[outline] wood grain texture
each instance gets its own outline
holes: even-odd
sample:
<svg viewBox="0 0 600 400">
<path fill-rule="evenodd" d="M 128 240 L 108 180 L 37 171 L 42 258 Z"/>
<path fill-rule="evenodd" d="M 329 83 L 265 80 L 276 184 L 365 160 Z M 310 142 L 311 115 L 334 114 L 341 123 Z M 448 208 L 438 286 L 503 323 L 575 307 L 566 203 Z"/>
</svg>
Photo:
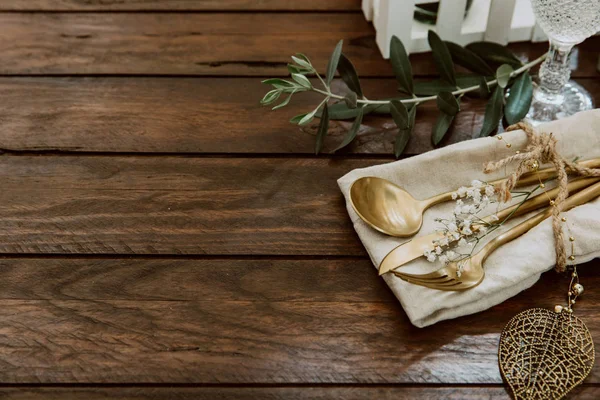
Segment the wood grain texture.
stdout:
<svg viewBox="0 0 600 400">
<path fill-rule="evenodd" d="M 218 11 L 222 10 L 241 11 L 278 11 L 282 10 L 291 11 L 333 11 L 360 11 L 360 0 L 12 0 L 0 2 L 0 10 L 7 11 L 157 11 Z"/>
<path fill-rule="evenodd" d="M 378 164 L 381 160 L 274 159 L 151 157 L 23 157 L 2 156 L 0 163 L 0 253 L 192 254 L 351 255 L 364 255 L 365 251 L 355 235 L 336 182 L 339 177 L 355 168 Z"/>
<path fill-rule="evenodd" d="M 0 111 L 0 149 L 18 151 L 114 152 L 176 153 L 313 154 L 318 119 L 305 128 L 287 122 L 292 116 L 308 111 L 317 105 L 321 97 L 311 93 L 298 94 L 286 108 L 276 111 L 259 105 L 259 99 L 269 89 L 257 78 L 0 78 L 0 92 L 4 96 Z M 345 154 L 374 154 L 393 159 L 393 147 L 397 131 L 391 117 L 370 115 L 366 117 L 354 143 L 341 152 Z M 442 146 L 478 137 L 485 110 L 485 100 L 464 97 L 461 103 L 461 108 Z M 430 138 L 438 113 L 435 101 L 420 105 L 413 134 L 404 155 L 420 154 L 433 149 Z M 365 79 L 362 87 L 369 98 L 384 98 L 397 96 L 394 79 Z M 324 151 L 329 154 L 340 144 L 352 124 L 351 121 L 332 121 L 324 145 Z M 579 79 L 580 83 L 600 100 L 600 79 Z M 346 87 L 339 80 L 334 84 L 336 92 L 345 93 Z"/>
<path fill-rule="evenodd" d="M 92 383 L 235 384 L 322 383 L 501 384 L 496 355 L 499 332 L 513 315 L 529 307 L 551 307 L 562 300 L 567 277 L 548 272 L 533 288 L 487 311 L 421 329 L 411 326 L 397 302 L 390 300 L 390 293 L 368 262 L 347 262 L 357 273 L 316 284 L 331 295 L 331 299 L 309 298 L 316 290 L 314 280 L 331 278 L 329 268 L 344 272 L 339 260 L 329 265 L 327 260 L 266 265 L 264 275 L 256 268 L 243 269 L 234 263 L 229 267 L 219 263 L 167 260 L 162 264 L 144 260 L 109 260 L 114 263 L 72 259 L 40 260 L 3 259 L 0 276 L 5 283 L 0 296 L 0 345 L 3 354 L 0 381 L 4 383 Z M 578 302 L 577 313 L 587 324 L 594 336 L 600 335 L 600 324 L 597 311 L 598 293 L 591 290 Z M 293 293 L 309 292 L 299 298 L 283 298 L 259 278 L 279 268 L 280 291 L 294 284 Z M 590 289 L 599 285 L 598 261 L 581 266 L 582 280 Z M 383 300 L 351 301 L 345 293 L 365 287 Z M 215 285 L 218 278 L 200 279 L 207 271 L 181 275 L 184 268 L 206 269 L 221 276 L 222 283 Z M 587 382 L 598 383 L 600 369 L 596 366 Z M 216 295 L 218 288 L 238 285 L 243 297 L 228 288 Z M 32 285 L 32 279 L 46 281 L 40 285 Z M 12 294 L 6 287 L 20 291 Z M 157 294 L 157 285 L 165 286 Z M 35 267 L 40 275 L 32 274 Z"/>
<path fill-rule="evenodd" d="M 374 40 L 374 30 L 361 13 L 330 14 L 326 13 L 282 14 L 257 13 L 4 13 L 0 15 L 0 24 L 3 28 L 0 45 L 4 60 L 0 65 L 0 74 L 150 74 L 235 75 L 287 75 L 286 65 L 294 53 L 305 52 L 320 70 L 324 70 L 333 48 L 340 39 L 345 39 L 344 51 L 355 64 L 361 76 L 393 76 L 390 64 L 382 58 Z M 579 62 L 574 77 L 596 77 L 597 49 L 600 37 L 593 37 L 579 46 Z M 437 75 L 430 53 L 412 56 L 414 72 L 419 76 Z M 545 44 L 517 43 L 509 46 L 521 57 L 532 59 L 547 51 Z"/>
</svg>

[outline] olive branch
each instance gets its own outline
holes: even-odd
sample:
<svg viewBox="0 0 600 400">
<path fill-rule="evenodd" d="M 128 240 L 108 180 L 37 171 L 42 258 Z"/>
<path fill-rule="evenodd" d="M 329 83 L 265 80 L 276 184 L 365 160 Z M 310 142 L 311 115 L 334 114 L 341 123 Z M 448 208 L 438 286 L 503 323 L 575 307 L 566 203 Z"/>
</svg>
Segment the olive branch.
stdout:
<svg viewBox="0 0 600 400">
<path fill-rule="evenodd" d="M 460 108 L 460 100 L 467 94 L 489 99 L 485 109 L 484 121 L 479 137 L 489 136 L 496 130 L 502 117 L 511 125 L 523 119 L 529 110 L 533 92 L 532 79 L 529 73 L 531 69 L 545 59 L 545 55 L 525 64 L 504 46 L 491 42 L 475 42 L 464 47 L 452 42 L 443 40 L 431 29 L 428 33 L 428 40 L 440 79 L 430 82 L 413 82 L 412 68 L 404 45 L 397 37 L 393 36 L 390 45 L 390 60 L 402 96 L 390 99 L 370 100 L 364 96 L 358 75 L 352 63 L 342 52 L 343 41 L 339 41 L 331 55 L 324 79 L 306 56 L 300 53 L 292 57 L 293 63 L 287 65 L 292 80 L 275 78 L 262 81 L 273 87 L 261 100 L 261 105 L 268 105 L 277 101 L 283 93 L 289 95 L 272 110 L 287 106 L 294 94 L 302 92 L 315 92 L 325 97 L 316 108 L 309 112 L 293 117 L 289 122 L 300 125 L 307 125 L 316 117 L 320 119 L 315 146 L 315 153 L 319 154 L 328 131 L 330 120 L 341 120 L 354 118 L 354 122 L 339 146 L 333 151 L 338 151 L 351 143 L 356 137 L 364 116 L 373 113 L 390 115 L 399 129 L 394 146 L 395 157 L 399 157 L 409 142 L 415 122 L 418 104 L 436 100 L 439 114 L 431 135 L 433 145 L 437 146 L 445 136 Z M 333 93 L 331 83 L 336 71 L 350 91 L 346 96 Z M 475 74 L 458 76 L 455 71 L 455 64 L 465 68 Z M 315 75 L 323 88 L 315 87 L 306 75 Z"/>
</svg>

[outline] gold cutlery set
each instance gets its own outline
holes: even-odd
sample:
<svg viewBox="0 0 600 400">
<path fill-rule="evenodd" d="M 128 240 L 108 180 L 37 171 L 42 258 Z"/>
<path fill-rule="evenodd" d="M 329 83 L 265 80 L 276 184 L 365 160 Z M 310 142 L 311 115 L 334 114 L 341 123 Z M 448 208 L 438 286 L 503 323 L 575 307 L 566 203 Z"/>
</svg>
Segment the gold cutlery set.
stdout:
<svg viewBox="0 0 600 400">
<path fill-rule="evenodd" d="M 466 259 L 460 260 L 460 269 L 457 262 L 449 262 L 435 272 L 423 274 L 408 274 L 397 269 L 435 249 L 435 242 L 443 238 L 445 234 L 436 232 L 407 241 L 390 251 L 379 266 L 379 274 L 391 273 L 407 282 L 438 290 L 455 291 L 464 290 L 477 286 L 484 278 L 483 264 L 489 255 L 499 247 L 522 235 L 552 215 L 552 200 L 558 193 L 557 187 L 518 204 L 499 211 L 494 217 L 502 221 L 525 214 L 544 207 L 544 210 L 492 239 L 478 251 Z M 417 200 L 402 188 L 384 179 L 373 177 L 364 177 L 355 181 L 350 188 L 350 197 L 352 206 L 361 219 L 375 230 L 388 235 L 398 237 L 408 237 L 416 234 L 422 226 L 424 210 L 437 204 L 452 200 L 453 192 L 444 193 L 425 200 Z M 575 179 L 568 184 L 570 196 L 563 205 L 564 211 L 589 202 L 600 195 L 600 177 Z M 552 167 L 523 175 L 519 181 L 517 186 L 528 186 L 555 178 L 556 172 Z M 590 169 L 600 167 L 600 158 L 577 163 Z M 473 222 L 472 230 L 476 232 L 491 220 L 492 216 Z M 502 183 L 503 179 L 488 183 L 495 186 Z"/>
</svg>

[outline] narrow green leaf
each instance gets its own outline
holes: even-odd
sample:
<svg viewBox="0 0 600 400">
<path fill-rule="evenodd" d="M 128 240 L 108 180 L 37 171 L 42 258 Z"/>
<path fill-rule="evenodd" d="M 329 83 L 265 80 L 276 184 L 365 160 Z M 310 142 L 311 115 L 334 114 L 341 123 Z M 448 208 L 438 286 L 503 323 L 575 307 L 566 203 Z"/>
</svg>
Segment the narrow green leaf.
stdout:
<svg viewBox="0 0 600 400">
<path fill-rule="evenodd" d="M 274 89 L 265 94 L 260 103 L 263 105 L 267 105 L 272 103 L 276 101 L 280 96 L 282 91 L 278 89 Z"/>
<path fill-rule="evenodd" d="M 445 112 L 440 112 L 433 128 L 432 135 L 432 142 L 434 146 L 437 146 L 442 140 L 446 134 L 454 118 L 455 117 L 450 115 L 443 113 Z"/>
<path fill-rule="evenodd" d="M 494 73 L 493 69 L 480 57 L 476 53 L 457 44 L 449 41 L 444 41 L 451 55 L 453 62 L 478 74 L 486 76 L 493 75 Z"/>
<path fill-rule="evenodd" d="M 291 118 L 289 122 L 293 124 L 299 124 L 299 122 L 307 115 L 305 112 L 304 114 L 300 114 L 295 116 L 292 118 Z"/>
<path fill-rule="evenodd" d="M 456 87 L 447 82 L 442 80 L 425 81 L 415 82 L 414 85 L 414 92 L 419 95 L 426 96 L 436 95 L 440 92 L 443 91 L 453 92 L 457 88 L 466 88 L 476 86 L 480 83 L 481 77 L 478 75 L 465 75 L 456 77 Z"/>
<path fill-rule="evenodd" d="M 452 93 L 445 91 L 441 91 L 437 96 L 436 102 L 439 110 L 446 114 L 451 116 L 455 116 L 460 110 L 460 106 L 454 95 Z"/>
<path fill-rule="evenodd" d="M 428 41 L 433 53 L 434 61 L 442 79 L 456 87 L 456 83 L 454 67 L 450 53 L 446 45 L 434 31 L 430 30 L 428 32 Z"/>
<path fill-rule="evenodd" d="M 497 84 L 502 88 L 506 88 L 511 77 L 511 73 L 513 72 L 513 68 L 509 65 L 508 64 L 504 64 L 499 67 L 498 68 L 496 74 Z"/>
<path fill-rule="evenodd" d="M 273 85 L 274 87 L 279 88 L 284 88 L 296 86 L 292 82 L 282 79 L 277 78 L 273 78 L 271 79 L 267 79 L 262 81 L 263 84 Z"/>
<path fill-rule="evenodd" d="M 343 40 L 340 40 L 332 53 L 327 67 L 326 82 L 327 86 L 329 86 L 336 72 L 341 53 L 342 52 Z"/>
<path fill-rule="evenodd" d="M 295 56 L 298 58 L 302 59 L 304 61 L 312 67 L 312 64 L 308 57 L 305 54 L 301 53 L 297 53 Z"/>
<path fill-rule="evenodd" d="M 408 112 L 405 106 L 402 102 L 395 100 L 391 101 L 390 111 L 393 119 L 395 123 L 399 129 L 404 129 L 408 128 L 408 124 L 409 120 Z"/>
<path fill-rule="evenodd" d="M 328 130 L 329 119 L 328 112 L 328 108 L 327 104 L 324 104 L 323 110 L 317 134 L 315 146 L 315 154 L 318 155 L 322 148 L 323 142 Z"/>
<path fill-rule="evenodd" d="M 342 79 L 348 87 L 351 90 L 357 94 L 359 98 L 363 98 L 363 94 L 359 79 L 357 74 L 355 68 L 349 59 L 342 53 L 339 60 L 338 64 L 337 69 Z"/>
<path fill-rule="evenodd" d="M 303 87 L 309 89 L 313 86 L 312 85 L 306 76 L 299 74 L 292 74 L 292 76 L 293 80 Z"/>
<path fill-rule="evenodd" d="M 304 116 L 298 123 L 298 125 L 305 125 L 309 123 L 314 119 L 315 115 L 320 108 L 320 104 L 319 106 L 309 113 Z"/>
<path fill-rule="evenodd" d="M 509 96 L 508 97 L 504 114 L 507 122 L 511 125 L 521 121 L 526 116 L 531 104 L 533 90 L 531 77 L 527 72 L 523 72 L 514 82 L 510 88 Z"/>
<path fill-rule="evenodd" d="M 300 66 L 304 68 L 309 70 L 313 70 L 313 68 L 309 60 L 305 56 L 298 54 L 295 56 L 291 57 L 294 62 Z M 304 56 L 302 58 L 298 57 L 300 56 Z"/>
<path fill-rule="evenodd" d="M 498 128 L 499 122 L 502 118 L 503 106 L 504 94 L 504 90 L 500 86 L 496 86 L 492 96 L 488 102 L 486 106 L 483 125 L 479 137 L 487 137 Z"/>
<path fill-rule="evenodd" d="M 480 94 L 480 97 L 487 99 L 490 95 L 491 93 L 489 89 L 489 86 L 485 78 L 484 77 L 480 77 L 480 86 L 479 90 Z"/>
<path fill-rule="evenodd" d="M 272 110 L 276 110 L 286 106 L 290 101 L 292 97 L 295 92 L 291 92 L 284 101 L 280 103 L 280 104 L 273 107 Z"/>
<path fill-rule="evenodd" d="M 343 141 L 334 151 L 335 152 L 345 147 L 351 143 L 355 138 L 358 132 L 362 122 L 363 116 L 364 107 L 358 107 L 359 112 L 353 124 L 348 132 L 345 137 Z"/>
<path fill-rule="evenodd" d="M 486 61 L 495 65 L 508 64 L 516 68 L 522 66 L 522 62 L 506 47 L 494 42 L 481 41 L 468 44 L 466 48 L 470 50 Z"/>
<path fill-rule="evenodd" d="M 415 123 L 416 112 L 417 106 L 414 104 L 408 113 L 408 126 L 404 129 L 399 129 L 394 145 L 394 153 L 397 158 L 403 153 L 411 137 L 412 133 Z"/>
<path fill-rule="evenodd" d="M 406 93 L 413 94 L 413 85 L 412 68 L 405 48 L 400 39 L 395 36 L 392 36 L 390 47 L 390 59 L 395 76 L 400 86 Z"/>
<path fill-rule="evenodd" d="M 358 103 L 357 102 L 358 98 L 356 93 L 352 91 L 351 91 L 344 97 L 344 101 L 348 108 L 353 109 L 357 108 Z"/>
</svg>

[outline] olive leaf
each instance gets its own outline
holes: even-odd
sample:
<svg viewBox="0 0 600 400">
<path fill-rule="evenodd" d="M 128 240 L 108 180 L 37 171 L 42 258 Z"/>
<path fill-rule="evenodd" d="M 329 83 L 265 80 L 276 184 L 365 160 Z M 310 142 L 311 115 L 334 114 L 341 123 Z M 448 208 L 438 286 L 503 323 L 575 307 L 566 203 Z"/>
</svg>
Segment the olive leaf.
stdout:
<svg viewBox="0 0 600 400">
<path fill-rule="evenodd" d="M 456 85 L 454 86 L 447 82 L 442 80 L 438 80 L 419 82 L 414 82 L 414 92 L 419 95 L 432 96 L 437 94 L 442 91 L 447 91 L 451 92 L 457 88 L 466 88 L 478 85 L 482 77 L 478 75 L 465 75 L 456 77 Z"/>
<path fill-rule="evenodd" d="M 352 91 L 350 91 L 344 98 L 345 103 L 349 109 L 353 109 L 357 108 L 357 102 L 358 98 L 356 93 Z"/>
<path fill-rule="evenodd" d="M 332 53 L 327 67 L 326 78 L 326 85 L 329 86 L 336 72 L 341 53 L 342 52 L 343 40 L 340 40 Z"/>
<path fill-rule="evenodd" d="M 323 142 L 328 130 L 329 119 L 328 112 L 328 107 L 325 102 L 321 116 L 320 123 L 318 129 L 315 145 L 315 154 L 318 155 L 322 148 Z"/>
<path fill-rule="evenodd" d="M 450 53 L 446 45 L 434 31 L 430 30 L 428 32 L 428 41 L 433 53 L 434 61 L 442 79 L 456 87 L 456 83 L 454 67 Z"/>
<path fill-rule="evenodd" d="M 452 93 L 445 91 L 441 91 L 437 96 L 436 102 L 439 110 L 446 114 L 451 116 L 455 116 L 460 110 L 460 106 L 454 95 Z"/>
<path fill-rule="evenodd" d="M 358 132 L 362 122 L 363 116 L 364 107 L 358 107 L 358 114 L 353 124 L 342 142 L 334 151 L 335 152 L 345 147 L 351 143 L 355 138 Z"/>
<path fill-rule="evenodd" d="M 308 89 L 312 88 L 312 85 L 306 76 L 299 74 L 294 73 L 292 76 L 293 80 L 303 87 Z"/>
<path fill-rule="evenodd" d="M 512 72 L 514 71 L 512 67 L 508 64 L 504 64 L 499 67 L 498 68 L 496 74 L 497 84 L 502 88 L 506 88 L 511 77 Z"/>
<path fill-rule="evenodd" d="M 267 105 L 272 103 L 276 101 L 279 98 L 281 94 L 281 90 L 279 89 L 273 89 L 265 94 L 260 103 L 263 105 Z"/>
<path fill-rule="evenodd" d="M 295 116 L 288 121 L 293 124 L 298 124 L 307 114 L 308 113 L 304 113 Z"/>
<path fill-rule="evenodd" d="M 400 86 L 406 93 L 413 94 L 413 85 L 412 68 L 405 48 L 402 41 L 393 35 L 390 44 L 390 59 L 395 76 Z"/>
<path fill-rule="evenodd" d="M 282 89 L 291 88 L 295 87 L 295 84 L 286 80 L 277 78 L 272 78 L 274 79 L 267 79 L 262 81 L 261 83 L 265 84 L 270 85 L 277 89 Z"/>
<path fill-rule="evenodd" d="M 434 146 L 437 146 L 445 136 L 454 118 L 454 116 L 446 114 L 441 110 L 432 131 L 432 142 Z"/>
<path fill-rule="evenodd" d="M 511 86 L 504 114 L 507 122 L 511 125 L 521 121 L 526 115 L 529 110 L 531 104 L 533 91 L 531 76 L 527 72 L 523 72 L 514 82 Z"/>
<path fill-rule="evenodd" d="M 314 69 L 309 59 L 303 54 L 299 53 L 294 56 L 291 57 L 294 62 L 302 67 L 311 71 L 315 70 Z"/>
<path fill-rule="evenodd" d="M 489 89 L 489 86 L 485 78 L 481 77 L 480 78 L 480 90 L 479 88 L 480 97 L 485 98 L 487 99 L 490 95 L 491 93 Z"/>
<path fill-rule="evenodd" d="M 390 109 L 394 121 L 398 128 L 398 133 L 394 145 L 394 153 L 397 158 L 401 155 L 409 141 L 412 131 L 416 114 L 416 105 L 413 105 L 409 112 L 403 103 L 395 100 L 391 102 Z"/>
<path fill-rule="evenodd" d="M 499 121 L 502 117 L 503 107 L 504 94 L 504 90 L 500 86 L 496 86 L 496 87 L 491 98 L 486 105 L 483 125 L 479 135 L 481 137 L 485 137 L 490 135 L 494 131 L 498 128 Z"/>
<path fill-rule="evenodd" d="M 501 64 L 508 64 L 514 67 L 518 67 L 522 66 L 521 61 L 509 50 L 504 46 L 493 42 L 482 41 L 470 43 L 466 47 L 467 49 L 472 51 L 484 60 L 490 63 L 498 65 Z"/>
<path fill-rule="evenodd" d="M 280 108 L 285 107 L 290 101 L 292 97 L 295 92 L 293 92 L 295 91 L 291 92 L 285 100 L 278 105 L 274 106 L 272 109 L 272 110 L 276 110 Z"/>
<path fill-rule="evenodd" d="M 363 110 L 363 115 L 367 115 L 373 113 L 375 114 L 388 115 L 390 114 L 390 108 L 389 104 L 370 104 L 365 106 L 354 108 L 350 108 L 344 102 L 340 102 L 329 106 L 329 116 L 330 120 L 346 120 L 355 118 L 359 114 L 361 107 Z M 320 118 L 320 114 L 321 113 L 317 112 L 316 116 Z"/>
<path fill-rule="evenodd" d="M 337 69 L 342 79 L 347 86 L 351 90 L 357 94 L 359 98 L 363 98 L 363 94 L 360 83 L 359 79 L 354 66 L 348 58 L 342 53 L 340 56 L 338 64 Z"/>
<path fill-rule="evenodd" d="M 489 76 L 494 74 L 493 69 L 480 57 L 476 53 L 453 42 L 445 41 L 445 43 L 451 55 L 452 59 L 455 63 L 476 73 L 485 76 Z"/>
</svg>

